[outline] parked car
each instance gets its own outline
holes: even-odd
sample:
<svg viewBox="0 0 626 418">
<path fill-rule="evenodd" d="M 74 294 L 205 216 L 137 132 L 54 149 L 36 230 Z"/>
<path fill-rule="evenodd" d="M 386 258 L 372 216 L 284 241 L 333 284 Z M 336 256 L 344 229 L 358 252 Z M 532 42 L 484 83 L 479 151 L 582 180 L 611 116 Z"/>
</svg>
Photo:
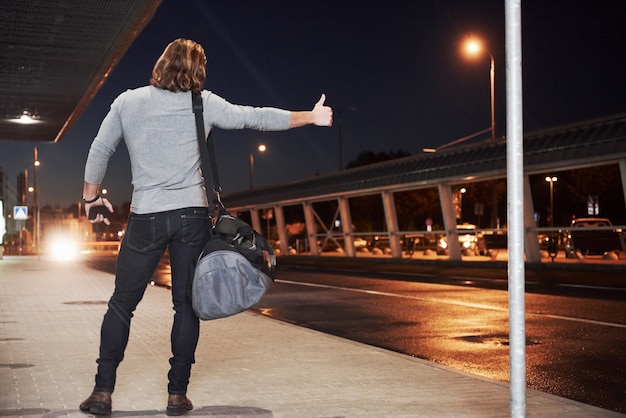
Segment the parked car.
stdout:
<svg viewBox="0 0 626 418">
<path fill-rule="evenodd" d="M 606 218 L 580 218 L 573 219 L 569 229 L 565 233 L 564 239 L 566 256 L 571 259 L 578 256 L 595 255 L 602 255 L 609 252 L 624 250 L 624 244 L 621 235 L 621 230 L 609 228 L 613 225 L 610 220 Z"/>
<path fill-rule="evenodd" d="M 368 243 L 367 242 L 364 238 L 360 237 L 354 237 L 353 240 L 354 247 L 358 249 L 366 247 Z"/>
<path fill-rule="evenodd" d="M 345 243 L 343 237 L 338 237 L 333 239 L 327 239 L 318 241 L 318 245 L 322 252 L 343 252 L 345 249 Z M 357 251 L 367 247 L 368 242 L 361 237 L 353 237 L 352 239 L 354 247 Z"/>
<path fill-rule="evenodd" d="M 479 255 L 479 235 L 476 230 L 476 225 L 464 223 L 457 225 L 458 240 L 461 247 L 462 254 L 467 255 Z M 437 255 L 449 255 L 447 236 L 444 234 L 437 242 L 437 247 L 436 249 Z"/>
</svg>

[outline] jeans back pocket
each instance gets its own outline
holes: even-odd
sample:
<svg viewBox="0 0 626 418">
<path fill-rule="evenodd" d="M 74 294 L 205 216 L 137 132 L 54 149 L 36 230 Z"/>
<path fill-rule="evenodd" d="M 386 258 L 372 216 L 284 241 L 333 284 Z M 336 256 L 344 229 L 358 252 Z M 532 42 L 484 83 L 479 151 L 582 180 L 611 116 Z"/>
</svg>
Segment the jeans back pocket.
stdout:
<svg viewBox="0 0 626 418">
<path fill-rule="evenodd" d="M 156 219 L 154 215 L 145 215 L 131 214 L 129 220 L 126 233 L 124 237 L 125 244 L 131 248 L 138 251 L 148 251 L 153 249 L 157 246 L 156 237 Z"/>
<path fill-rule="evenodd" d="M 182 242 L 189 244 L 200 246 L 203 246 L 207 238 L 210 225 L 210 220 L 208 214 L 208 210 L 205 208 L 195 208 L 181 215 L 182 225 Z"/>
</svg>

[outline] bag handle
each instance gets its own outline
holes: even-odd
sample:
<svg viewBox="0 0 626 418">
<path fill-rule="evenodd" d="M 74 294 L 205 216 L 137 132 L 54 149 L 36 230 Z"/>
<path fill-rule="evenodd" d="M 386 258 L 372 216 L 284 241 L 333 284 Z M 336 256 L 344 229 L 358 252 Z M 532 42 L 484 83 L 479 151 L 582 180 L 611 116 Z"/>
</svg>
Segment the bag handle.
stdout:
<svg viewBox="0 0 626 418">
<path fill-rule="evenodd" d="M 221 190 L 213 142 L 211 136 L 212 130 L 206 138 L 203 117 L 203 104 L 200 92 L 192 91 L 192 106 L 195 117 L 196 128 L 199 147 L 201 158 L 201 170 L 204 177 L 205 187 L 209 209 L 213 206 L 212 197 L 209 191 L 208 177 L 210 176 L 213 184 L 213 193 L 215 194 L 219 207 L 220 213 L 226 213 L 225 207 L 221 200 L 220 194 Z"/>
</svg>

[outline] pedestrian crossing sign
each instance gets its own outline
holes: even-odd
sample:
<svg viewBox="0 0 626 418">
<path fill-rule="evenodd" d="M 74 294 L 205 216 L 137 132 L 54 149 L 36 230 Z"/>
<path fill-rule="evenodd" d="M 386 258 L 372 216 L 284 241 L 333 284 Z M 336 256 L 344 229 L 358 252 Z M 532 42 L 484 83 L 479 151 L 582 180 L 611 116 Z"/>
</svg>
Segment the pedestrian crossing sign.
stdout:
<svg viewBox="0 0 626 418">
<path fill-rule="evenodd" d="M 28 216 L 28 207 L 26 206 L 14 206 L 13 216 L 14 220 L 27 220 Z"/>
</svg>

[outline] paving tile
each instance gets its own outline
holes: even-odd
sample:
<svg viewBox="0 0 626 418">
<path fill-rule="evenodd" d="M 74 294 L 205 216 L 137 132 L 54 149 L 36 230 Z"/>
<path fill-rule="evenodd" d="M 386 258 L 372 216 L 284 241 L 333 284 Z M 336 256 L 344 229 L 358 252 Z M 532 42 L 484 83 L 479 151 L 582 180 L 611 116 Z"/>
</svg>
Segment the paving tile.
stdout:
<svg viewBox="0 0 626 418">
<path fill-rule="evenodd" d="M 454 370 L 419 359 L 302 328 L 252 313 L 244 313 L 230 318 L 203 322 L 188 395 L 196 407 L 188 416 L 276 418 L 407 417 L 507 417 L 511 414 L 509 385 Z M 113 285 L 113 276 L 89 269 L 80 263 L 63 263 L 32 257 L 3 257 L 0 266 L 0 417 L 86 417 L 77 406 L 91 392 L 96 365 L 100 326 Z M 149 287 L 133 318 L 131 335 L 124 362 L 119 367 L 116 391 L 113 396 L 114 417 L 164 416 L 170 351 L 169 335 L 173 316 L 170 291 L 162 288 Z M 529 390 L 526 397 L 527 417 L 564 416 L 586 418 L 624 416 L 610 411 L 535 391 Z"/>
</svg>

